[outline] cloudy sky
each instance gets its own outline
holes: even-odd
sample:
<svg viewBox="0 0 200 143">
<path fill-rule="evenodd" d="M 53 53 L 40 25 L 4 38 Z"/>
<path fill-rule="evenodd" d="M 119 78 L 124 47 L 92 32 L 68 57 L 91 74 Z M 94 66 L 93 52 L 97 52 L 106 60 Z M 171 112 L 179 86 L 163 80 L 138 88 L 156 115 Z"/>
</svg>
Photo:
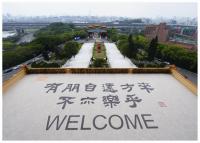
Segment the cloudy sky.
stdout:
<svg viewBox="0 0 200 143">
<path fill-rule="evenodd" d="M 142 2 L 144 3 L 128 2 L 92 2 L 56 2 L 58 3 L 52 2 L 40 2 L 36 1 L 38 2 L 3 2 L 3 14 L 7 14 L 8 13 L 14 16 L 20 15 L 23 16 L 40 16 L 44 15 L 48 16 L 53 15 L 67 15 L 94 16 L 119 16 L 136 18 L 139 17 L 149 17 L 153 18 L 158 17 L 164 17 L 168 18 L 175 17 L 197 17 L 197 4 L 193 2 L 194 3 L 160 3 L 156 2 L 152 3 Z"/>
</svg>

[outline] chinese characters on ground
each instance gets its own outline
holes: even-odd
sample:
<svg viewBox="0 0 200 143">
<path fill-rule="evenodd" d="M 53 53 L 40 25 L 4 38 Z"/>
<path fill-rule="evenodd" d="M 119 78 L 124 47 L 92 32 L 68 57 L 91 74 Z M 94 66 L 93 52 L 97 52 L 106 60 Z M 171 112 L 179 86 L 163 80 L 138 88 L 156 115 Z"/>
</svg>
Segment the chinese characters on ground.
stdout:
<svg viewBox="0 0 200 143">
<path fill-rule="evenodd" d="M 77 83 L 73 84 L 72 83 L 68 84 L 60 83 L 48 83 L 44 88 L 46 89 L 46 93 L 61 93 L 72 92 L 76 93 L 83 92 L 95 92 L 96 88 L 98 87 L 97 85 L 93 83 L 89 83 L 84 85 L 81 85 Z M 136 108 L 138 103 L 142 101 L 136 94 L 131 94 L 132 91 L 134 91 L 134 88 L 137 84 L 137 87 L 141 90 L 147 91 L 146 92 L 147 94 L 151 93 L 154 89 L 150 84 L 151 83 L 138 82 L 140 83 L 132 84 L 134 83 L 128 84 L 130 83 L 123 84 L 119 86 L 121 90 L 123 90 L 127 92 L 128 93 L 123 101 L 124 103 L 128 103 L 130 104 L 129 107 L 132 108 Z M 105 83 L 100 86 L 103 93 L 107 93 L 108 94 L 101 97 L 101 100 L 105 107 L 112 108 L 116 106 L 121 102 L 117 94 L 119 92 L 118 91 L 114 83 Z M 59 96 L 59 101 L 57 104 L 57 105 L 61 105 L 61 109 L 65 109 L 66 105 L 69 105 L 74 103 L 74 100 L 78 97 L 66 96 L 61 96 L 60 98 Z M 85 97 L 80 99 L 80 104 L 95 104 L 95 99 L 96 101 L 99 97 Z M 80 90 L 80 87 L 83 86 L 82 90 Z"/>
<path fill-rule="evenodd" d="M 44 86 L 46 94 L 53 94 L 57 93 L 63 95 L 58 98 L 59 101 L 55 104 L 62 108 L 62 110 L 73 104 L 78 102 L 79 105 L 86 105 L 84 106 L 96 104 L 95 102 L 102 103 L 103 107 L 108 108 L 114 108 L 121 104 L 125 104 L 131 108 L 136 108 L 138 103 L 144 101 L 134 93 L 133 93 L 137 88 L 142 91 L 142 94 L 151 95 L 154 89 L 150 83 L 141 82 L 137 83 L 127 83 L 117 86 L 113 83 L 104 83 L 99 85 L 92 83 L 81 85 L 78 83 L 54 83 L 48 83 Z M 101 114 L 95 116 L 91 121 L 94 128 L 98 130 L 102 130 L 108 127 L 108 126 L 113 129 L 117 130 L 122 128 L 127 127 L 127 129 L 144 129 L 142 128 L 151 129 L 156 129 L 159 127 L 151 124 L 155 121 L 151 119 L 152 114 L 140 114 L 142 115 L 135 114 L 132 118 L 124 113 L 124 116 L 114 114 L 107 117 Z M 86 115 L 66 115 L 60 120 L 61 117 L 58 115 L 53 118 L 50 114 L 47 119 L 46 130 L 48 130 L 54 125 L 56 125 L 56 130 L 59 130 L 63 126 L 65 130 L 91 130 L 91 127 L 85 127 L 85 120 L 91 120 L 87 119 Z M 88 97 L 79 96 L 78 92 L 79 93 L 93 93 L 95 94 L 95 92 L 101 92 L 102 96 L 94 96 Z M 124 91 L 121 93 L 127 93 L 124 95 L 119 95 L 119 91 Z M 76 127 L 71 127 L 70 124 L 76 124 Z M 115 123 L 116 118 L 118 120 L 118 124 Z M 96 122 L 102 121 L 102 125 Z M 73 96 L 69 93 L 78 94 Z M 66 96 L 66 93 L 70 95 Z M 79 124 L 79 120 L 82 119 Z M 66 120 L 66 125 L 64 125 Z"/>
<path fill-rule="evenodd" d="M 62 93 L 66 91 L 70 92 L 74 91 L 75 92 L 79 92 L 80 90 L 80 84 L 73 84 L 69 83 L 71 84 L 57 83 L 48 83 L 44 88 L 45 88 L 47 89 L 46 93 L 56 93 L 59 87 L 60 88 L 61 88 L 60 86 L 64 85 L 64 89 L 63 86 L 61 92 Z M 115 93 L 119 91 L 114 88 L 114 85 L 115 87 L 114 83 L 104 83 L 106 84 L 102 84 L 102 91 L 105 92 Z M 154 90 L 155 89 L 151 87 L 150 83 L 146 83 L 142 82 L 141 83 L 137 83 L 138 87 L 142 90 L 144 90 L 148 93 L 152 93 L 150 92 Z M 96 84 L 90 83 L 88 84 L 86 84 L 84 89 L 85 89 L 86 92 L 92 92 L 96 90 L 94 89 L 98 86 Z M 123 90 L 127 90 L 127 92 L 128 92 L 132 91 L 134 86 L 135 86 L 134 84 L 130 84 L 126 83 L 127 84 L 120 85 L 121 89 Z"/>
</svg>

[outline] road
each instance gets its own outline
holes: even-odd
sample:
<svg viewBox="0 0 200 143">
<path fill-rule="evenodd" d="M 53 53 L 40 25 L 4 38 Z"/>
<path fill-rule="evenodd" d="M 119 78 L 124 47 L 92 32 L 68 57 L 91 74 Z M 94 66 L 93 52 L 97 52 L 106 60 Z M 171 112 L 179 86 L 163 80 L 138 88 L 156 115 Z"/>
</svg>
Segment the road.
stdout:
<svg viewBox="0 0 200 143">
<path fill-rule="evenodd" d="M 20 40 L 16 43 L 19 44 L 24 43 L 28 43 L 34 40 L 35 39 L 34 34 L 35 33 L 28 33 L 26 34 L 20 38 Z"/>
<path fill-rule="evenodd" d="M 182 68 L 178 67 L 177 66 L 177 70 L 185 77 L 189 80 L 196 85 L 197 85 L 197 74 Z"/>
<path fill-rule="evenodd" d="M 29 65 L 34 62 L 37 61 L 42 60 L 43 59 L 42 55 L 39 55 L 25 62 L 10 68 L 3 71 L 3 82 L 7 80 L 15 74 L 20 70 L 20 66 L 23 65 Z M 10 72 L 5 72 L 8 71 L 9 71 L 10 69 Z"/>
</svg>

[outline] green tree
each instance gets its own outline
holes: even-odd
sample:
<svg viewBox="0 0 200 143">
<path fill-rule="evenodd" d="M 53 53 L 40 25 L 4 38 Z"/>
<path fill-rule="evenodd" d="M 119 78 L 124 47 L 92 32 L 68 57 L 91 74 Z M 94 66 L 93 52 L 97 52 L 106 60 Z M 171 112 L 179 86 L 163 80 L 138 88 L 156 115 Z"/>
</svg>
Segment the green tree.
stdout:
<svg viewBox="0 0 200 143">
<path fill-rule="evenodd" d="M 61 38 L 64 39 L 62 40 L 66 42 L 67 41 L 73 40 L 73 36 L 74 36 L 72 32 L 65 32 L 67 33 L 63 33 L 61 36 Z"/>
<path fill-rule="evenodd" d="M 128 38 L 128 50 L 129 48 L 127 55 L 129 58 L 133 58 L 131 57 L 135 58 L 136 58 L 136 57 L 138 50 L 133 40 L 132 34 L 130 34 Z"/>
<path fill-rule="evenodd" d="M 76 55 L 78 53 L 79 49 L 79 44 L 77 42 L 73 41 L 70 41 L 66 43 L 64 47 L 64 56 L 67 58 L 71 58 L 71 57 Z"/>
<path fill-rule="evenodd" d="M 48 62 L 49 58 L 48 53 L 47 51 L 43 51 L 42 54 L 42 55 L 45 61 L 46 59 Z"/>
<path fill-rule="evenodd" d="M 138 35 L 134 37 L 134 42 L 136 46 L 138 49 L 142 49 L 147 50 L 149 45 L 149 40 L 143 36 L 142 35 Z"/>
<path fill-rule="evenodd" d="M 78 37 L 82 38 L 87 38 L 88 35 L 86 31 L 84 30 L 78 30 L 80 31 L 75 31 L 74 33 L 74 37 L 80 36 Z"/>
<path fill-rule="evenodd" d="M 158 43 L 158 37 L 157 36 L 151 40 L 148 50 L 148 58 L 150 61 L 154 60 L 155 54 L 156 56 L 156 51 Z"/>
<path fill-rule="evenodd" d="M 30 43 L 22 46 L 18 46 L 13 50 L 4 51 L 3 54 L 3 69 L 6 69 L 11 67 L 22 63 L 40 54 L 42 50 L 41 49 L 42 46 L 39 44 L 37 44 L 32 42 Z"/>
<path fill-rule="evenodd" d="M 46 27 L 43 28 L 36 32 L 35 35 L 36 37 L 43 36 L 47 36 L 51 35 L 53 36 L 61 34 L 67 32 L 72 32 L 72 29 L 74 26 L 70 24 L 66 24 L 59 22 L 54 22 L 56 23 L 52 23 Z"/>
<path fill-rule="evenodd" d="M 163 60 L 167 61 L 178 66 L 189 70 L 195 72 L 197 72 L 197 52 L 186 49 L 183 47 L 171 44 L 159 44 L 157 48 L 157 57 L 162 59 Z"/>
<path fill-rule="evenodd" d="M 124 54 L 124 57 L 128 55 L 129 53 L 128 45 L 127 40 L 125 41 L 120 41 L 118 45 L 119 49 L 122 54 L 123 56 Z"/>
<path fill-rule="evenodd" d="M 43 46 L 43 50 L 47 51 L 51 51 L 54 52 L 58 45 L 64 42 L 63 39 L 62 40 L 60 36 L 41 36 L 37 38 L 33 41 L 35 42 L 42 45 Z"/>
<path fill-rule="evenodd" d="M 107 30 L 108 38 L 114 42 L 116 42 L 118 39 L 118 33 L 116 29 L 114 28 L 109 29 Z"/>
</svg>

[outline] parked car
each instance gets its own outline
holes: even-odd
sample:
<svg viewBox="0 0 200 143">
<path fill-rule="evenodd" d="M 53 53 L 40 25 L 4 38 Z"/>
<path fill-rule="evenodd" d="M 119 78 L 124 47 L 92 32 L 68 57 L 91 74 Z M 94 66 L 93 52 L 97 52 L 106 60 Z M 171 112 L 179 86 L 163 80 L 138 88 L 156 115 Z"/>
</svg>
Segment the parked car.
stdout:
<svg viewBox="0 0 200 143">
<path fill-rule="evenodd" d="M 165 61 L 166 62 L 162 62 L 165 63 L 166 65 L 170 65 L 170 63 Z"/>
<path fill-rule="evenodd" d="M 7 69 L 2 72 L 5 73 L 3 74 L 8 73 L 12 71 L 14 70 L 11 68 L 9 69 Z"/>
</svg>

